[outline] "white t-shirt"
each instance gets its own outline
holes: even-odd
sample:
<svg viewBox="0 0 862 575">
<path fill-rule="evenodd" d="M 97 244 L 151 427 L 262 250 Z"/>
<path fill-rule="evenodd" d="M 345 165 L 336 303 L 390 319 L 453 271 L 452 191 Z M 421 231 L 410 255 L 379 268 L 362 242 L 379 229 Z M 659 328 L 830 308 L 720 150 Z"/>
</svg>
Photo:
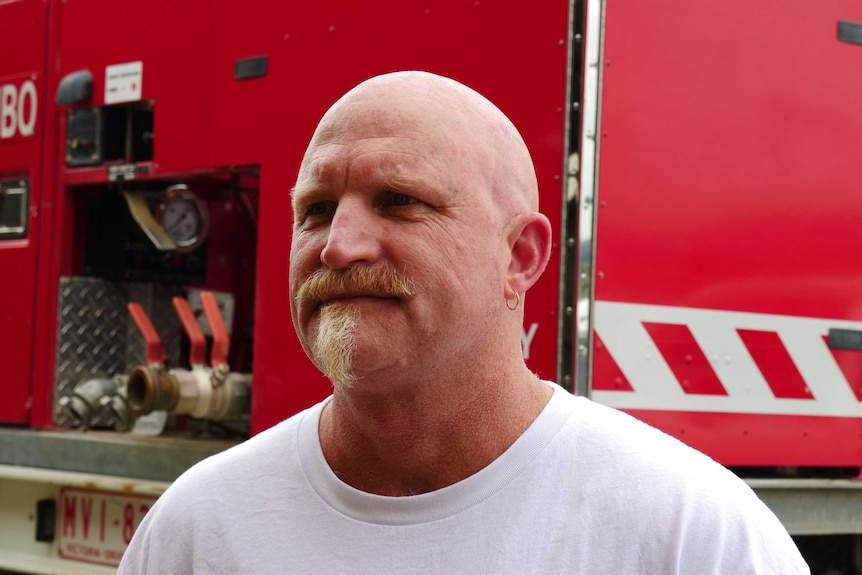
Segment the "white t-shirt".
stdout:
<svg viewBox="0 0 862 575">
<path fill-rule="evenodd" d="M 387 497 L 360 492 L 339 480 L 324 460 L 318 437 L 318 421 L 324 402 L 287 420 L 240 445 L 197 464 L 174 483 L 146 516 L 124 557 L 119 573 L 328 574 L 603 574 L 801 574 L 810 572 L 794 544 L 775 516 L 741 480 L 703 454 L 621 412 L 572 395 L 555 385 L 553 397 L 534 423 L 504 454 L 473 476 L 441 490 L 413 496 Z"/>
</svg>

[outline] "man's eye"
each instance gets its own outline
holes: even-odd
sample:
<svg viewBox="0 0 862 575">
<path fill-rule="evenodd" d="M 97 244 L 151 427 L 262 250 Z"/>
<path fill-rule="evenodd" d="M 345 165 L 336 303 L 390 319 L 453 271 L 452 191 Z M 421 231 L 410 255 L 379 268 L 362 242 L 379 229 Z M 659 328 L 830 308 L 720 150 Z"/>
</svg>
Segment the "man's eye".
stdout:
<svg viewBox="0 0 862 575">
<path fill-rule="evenodd" d="M 406 206 L 411 205 L 417 203 L 416 199 L 406 194 L 400 193 L 392 193 L 388 199 L 388 203 L 393 206 Z"/>
<path fill-rule="evenodd" d="M 316 202 L 308 206 L 306 210 L 306 215 L 312 216 L 315 215 L 321 215 L 327 213 L 329 207 L 327 202 L 321 201 L 320 202 Z"/>
</svg>

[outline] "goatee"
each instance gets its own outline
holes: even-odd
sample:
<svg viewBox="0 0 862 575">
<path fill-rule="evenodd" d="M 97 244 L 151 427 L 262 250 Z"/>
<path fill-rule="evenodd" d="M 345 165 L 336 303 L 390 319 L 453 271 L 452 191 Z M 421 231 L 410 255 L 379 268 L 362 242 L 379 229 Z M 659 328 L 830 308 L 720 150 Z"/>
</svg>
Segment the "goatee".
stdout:
<svg viewBox="0 0 862 575">
<path fill-rule="evenodd" d="M 338 302 L 334 302 L 322 306 L 320 310 L 319 324 L 315 344 L 315 360 L 321 370 L 331 381 L 336 390 L 347 390 L 355 383 L 356 379 L 353 369 L 353 361 L 356 351 L 356 325 L 360 312 L 358 306 Z"/>
</svg>

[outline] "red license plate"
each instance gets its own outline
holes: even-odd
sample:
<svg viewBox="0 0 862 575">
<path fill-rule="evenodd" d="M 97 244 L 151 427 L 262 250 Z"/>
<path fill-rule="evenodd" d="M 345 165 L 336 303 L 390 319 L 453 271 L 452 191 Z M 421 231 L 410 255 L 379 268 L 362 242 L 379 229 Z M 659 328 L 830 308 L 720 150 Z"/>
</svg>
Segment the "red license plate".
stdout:
<svg viewBox="0 0 862 575">
<path fill-rule="evenodd" d="M 59 505 L 57 530 L 58 534 L 58 552 L 60 557 L 111 566 L 118 566 L 121 558 L 135 530 L 146 513 L 155 501 L 156 497 L 69 487 L 61 488 Z"/>
</svg>

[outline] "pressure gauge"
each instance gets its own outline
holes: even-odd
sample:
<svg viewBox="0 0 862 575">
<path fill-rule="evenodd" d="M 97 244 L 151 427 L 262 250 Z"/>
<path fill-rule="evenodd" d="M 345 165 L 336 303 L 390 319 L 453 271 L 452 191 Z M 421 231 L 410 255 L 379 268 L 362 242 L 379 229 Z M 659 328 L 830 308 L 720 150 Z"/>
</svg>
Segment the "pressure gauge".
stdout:
<svg viewBox="0 0 862 575">
<path fill-rule="evenodd" d="M 156 219 L 161 225 L 177 246 L 177 251 L 186 252 L 191 251 L 199 247 L 206 238 L 209 226 L 207 210 L 203 202 L 183 184 L 177 184 L 166 189 L 164 198 L 156 208 Z"/>
</svg>

